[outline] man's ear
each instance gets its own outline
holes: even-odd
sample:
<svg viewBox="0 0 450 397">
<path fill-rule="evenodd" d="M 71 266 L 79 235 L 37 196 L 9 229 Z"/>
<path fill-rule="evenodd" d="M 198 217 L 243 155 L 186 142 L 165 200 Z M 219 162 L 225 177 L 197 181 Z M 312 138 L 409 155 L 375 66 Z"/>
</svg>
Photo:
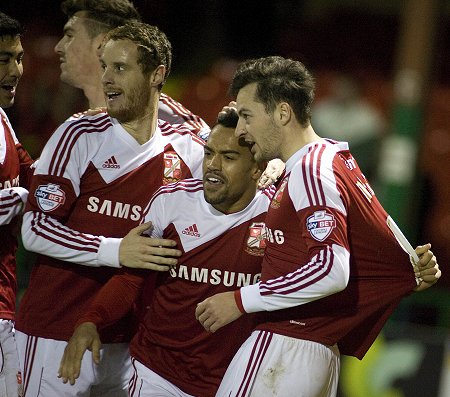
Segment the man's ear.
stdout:
<svg viewBox="0 0 450 397">
<path fill-rule="evenodd" d="M 159 87 L 160 86 L 164 83 L 165 77 L 166 69 L 164 65 L 160 65 L 152 72 L 151 77 L 151 86 Z"/>
<path fill-rule="evenodd" d="M 282 102 L 277 105 L 277 110 L 279 121 L 282 125 L 286 125 L 291 119 L 292 115 L 292 109 L 290 105 L 286 102 Z"/>
</svg>

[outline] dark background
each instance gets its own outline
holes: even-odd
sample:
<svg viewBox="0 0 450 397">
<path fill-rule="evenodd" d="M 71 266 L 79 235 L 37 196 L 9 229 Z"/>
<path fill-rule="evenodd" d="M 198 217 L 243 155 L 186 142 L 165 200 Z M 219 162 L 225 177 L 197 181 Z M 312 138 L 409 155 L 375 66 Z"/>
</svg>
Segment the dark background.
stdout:
<svg viewBox="0 0 450 397">
<path fill-rule="evenodd" d="M 190 1 L 170 0 L 163 1 L 135 0 L 135 4 L 146 22 L 157 25 L 167 34 L 173 45 L 174 57 L 172 73 L 164 90 L 207 121 L 211 125 L 221 107 L 228 102 L 227 88 L 238 62 L 247 58 L 276 54 L 301 60 L 317 78 L 317 103 L 329 96 L 331 85 L 339 73 L 349 73 L 361 83 L 363 96 L 377 109 L 387 122 L 386 137 L 395 132 L 394 110 L 395 106 L 395 76 L 400 62 L 400 47 L 406 7 L 413 3 L 419 5 L 428 0 L 358 0 L 271 0 L 194 0 Z M 414 246 L 420 242 L 431 242 L 444 274 L 443 279 L 430 291 L 409 297 L 393 317 L 419 327 L 431 326 L 448 331 L 450 327 L 450 176 L 450 1 L 429 0 L 435 4 L 437 10 L 432 19 L 410 21 L 410 30 L 429 24 L 435 26 L 435 31 L 423 54 L 430 65 L 422 100 L 417 109 L 420 126 L 414 140 L 418 153 L 413 192 L 409 200 L 397 204 L 407 206 L 413 201 L 417 203 L 404 224 L 415 225 L 407 234 Z M 60 10 L 58 0 L 0 0 L 0 10 L 20 20 L 28 30 L 22 40 L 26 52 L 24 63 L 25 71 L 19 87 L 15 105 L 8 111 L 20 141 L 36 157 L 55 127 L 72 113 L 86 109 L 87 104 L 80 91 L 59 82 L 59 63 L 53 48 L 61 36 L 66 19 Z M 22 288 L 26 286 L 27 274 L 32 258 L 22 252 L 19 257 Z M 373 184 L 377 185 L 375 170 Z"/>
</svg>

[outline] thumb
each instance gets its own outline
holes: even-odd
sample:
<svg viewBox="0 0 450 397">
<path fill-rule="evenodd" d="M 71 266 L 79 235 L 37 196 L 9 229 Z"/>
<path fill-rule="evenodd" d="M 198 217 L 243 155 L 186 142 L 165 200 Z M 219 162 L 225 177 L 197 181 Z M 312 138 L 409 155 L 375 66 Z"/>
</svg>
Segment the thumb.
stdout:
<svg viewBox="0 0 450 397">
<path fill-rule="evenodd" d="M 100 353 L 101 343 L 99 339 L 95 339 L 93 342 L 92 347 L 92 357 L 95 364 L 99 365 L 100 363 Z"/>
</svg>

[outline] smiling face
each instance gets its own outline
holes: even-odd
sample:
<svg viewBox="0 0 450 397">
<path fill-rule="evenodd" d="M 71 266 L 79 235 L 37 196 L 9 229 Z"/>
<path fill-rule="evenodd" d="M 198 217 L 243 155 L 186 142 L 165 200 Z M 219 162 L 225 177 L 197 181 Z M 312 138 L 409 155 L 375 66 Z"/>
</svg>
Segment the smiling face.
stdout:
<svg viewBox="0 0 450 397">
<path fill-rule="evenodd" d="M 1 36 L 0 39 L 0 107 L 5 108 L 12 106 L 15 96 L 18 83 L 23 73 L 23 67 L 22 60 L 24 52 L 21 43 L 20 36 Z"/>
<path fill-rule="evenodd" d="M 256 184 L 261 172 L 250 151 L 248 146 L 242 140 L 235 137 L 234 132 L 234 128 L 225 127 L 219 124 L 214 127 L 204 148 L 203 172 L 204 192 L 206 201 L 218 210 L 224 213 L 230 213 L 237 212 L 245 208 L 251 201 L 255 195 L 256 191 Z"/>
<path fill-rule="evenodd" d="M 257 83 L 251 83 L 240 89 L 236 99 L 239 121 L 236 130 L 237 136 L 241 137 L 250 145 L 252 154 L 257 162 L 269 161 L 276 158 L 281 158 L 281 152 L 283 141 L 283 137 L 280 128 L 276 125 L 273 114 L 267 113 L 263 104 L 255 100 L 256 95 Z"/>
<path fill-rule="evenodd" d="M 64 27 L 64 35 L 57 44 L 54 50 L 59 56 L 61 72 L 60 79 L 64 82 L 74 87 L 83 89 L 94 81 L 100 81 L 101 71 L 98 61 L 97 49 L 99 40 L 94 40 L 89 36 L 85 26 L 85 16 L 86 12 L 78 12 L 68 20 Z"/>
<path fill-rule="evenodd" d="M 152 91 L 149 84 L 150 74 L 144 74 L 142 67 L 138 62 L 138 52 L 137 47 L 131 40 L 109 40 L 104 46 L 100 61 L 103 71 L 102 81 L 108 113 L 113 117 L 118 119 L 121 123 L 128 122 L 144 117 L 150 108 L 151 96 Z"/>
</svg>

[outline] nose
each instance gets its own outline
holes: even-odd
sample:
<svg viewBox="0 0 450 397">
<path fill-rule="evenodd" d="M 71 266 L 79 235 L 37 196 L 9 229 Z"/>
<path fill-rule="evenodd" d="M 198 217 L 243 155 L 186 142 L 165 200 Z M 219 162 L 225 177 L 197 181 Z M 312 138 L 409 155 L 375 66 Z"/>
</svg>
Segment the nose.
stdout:
<svg viewBox="0 0 450 397">
<path fill-rule="evenodd" d="M 61 38 L 55 46 L 54 48 L 54 52 L 59 55 L 61 55 L 63 52 L 62 47 L 63 49 L 62 42 L 64 38 Z"/>
<path fill-rule="evenodd" d="M 19 62 L 16 60 L 12 60 L 9 64 L 8 73 L 9 75 L 20 79 L 23 73 L 23 65 L 20 60 L 20 62 Z"/>
<path fill-rule="evenodd" d="M 102 84 L 106 85 L 106 84 L 110 83 L 109 84 L 113 82 L 113 75 L 110 69 L 106 67 L 104 67 L 101 79 Z"/>
<path fill-rule="evenodd" d="M 218 155 L 211 155 L 206 164 L 208 170 L 220 170 L 221 166 L 220 156 Z"/>
<path fill-rule="evenodd" d="M 235 131 L 235 136 L 238 138 L 242 137 L 246 134 L 245 125 L 245 121 L 240 118 L 239 118 Z"/>
</svg>

